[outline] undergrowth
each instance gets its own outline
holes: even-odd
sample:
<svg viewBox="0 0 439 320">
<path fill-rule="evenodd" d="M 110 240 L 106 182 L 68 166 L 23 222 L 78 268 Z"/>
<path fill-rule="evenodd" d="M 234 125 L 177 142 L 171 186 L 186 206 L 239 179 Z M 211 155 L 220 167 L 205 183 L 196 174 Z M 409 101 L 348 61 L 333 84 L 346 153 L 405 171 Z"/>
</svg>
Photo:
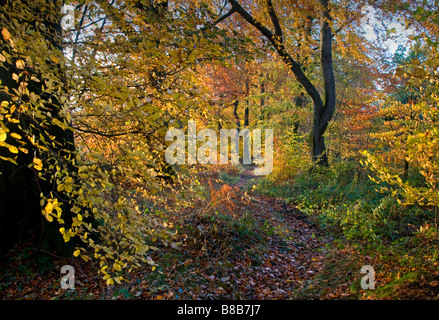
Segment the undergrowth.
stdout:
<svg viewBox="0 0 439 320">
<path fill-rule="evenodd" d="M 378 266 L 386 265 L 377 272 L 377 279 L 382 283 L 376 290 L 365 293 L 358 285 L 350 288 L 350 293 L 358 297 L 362 295 L 378 299 L 403 297 L 408 299 L 411 295 L 401 288 L 413 288 L 429 279 L 438 279 L 439 239 L 434 223 L 434 213 L 422 207 L 413 205 L 407 206 L 401 205 L 390 192 L 377 191 L 381 186 L 369 179 L 367 170 L 354 162 L 335 162 L 328 168 L 319 168 L 298 173 L 293 180 L 279 182 L 273 177 L 261 179 L 255 188 L 258 193 L 273 196 L 282 197 L 318 222 L 319 226 L 339 244 L 335 249 L 339 250 L 347 246 L 360 253 L 357 257 L 361 264 L 350 263 L 343 268 L 351 269 L 347 272 L 358 272 L 353 266 L 358 269 L 365 261 L 363 257 L 371 257 L 370 264 L 374 263 Z M 336 260 L 327 259 L 327 268 L 341 268 L 340 263 Z M 436 290 L 431 288 L 423 292 L 437 296 Z"/>
</svg>

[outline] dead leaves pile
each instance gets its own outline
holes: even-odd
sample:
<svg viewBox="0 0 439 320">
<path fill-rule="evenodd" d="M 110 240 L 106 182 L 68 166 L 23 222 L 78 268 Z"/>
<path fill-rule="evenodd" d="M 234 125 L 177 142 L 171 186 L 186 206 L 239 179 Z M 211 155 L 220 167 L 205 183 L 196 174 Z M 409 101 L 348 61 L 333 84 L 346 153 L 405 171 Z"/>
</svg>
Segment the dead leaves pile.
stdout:
<svg viewBox="0 0 439 320">
<path fill-rule="evenodd" d="M 172 255 L 173 260 L 169 261 L 170 267 L 161 269 L 162 275 L 153 280 L 164 289 L 155 296 L 161 299 L 174 298 L 192 299 L 294 299 L 304 286 L 309 284 L 322 268 L 330 240 L 322 235 L 318 228 L 301 213 L 277 199 L 252 194 L 243 199 L 239 206 L 240 216 L 234 218 L 225 214 L 217 213 L 189 216 L 187 223 L 194 230 L 180 252 Z M 165 260 L 164 255 L 156 260 Z"/>
</svg>

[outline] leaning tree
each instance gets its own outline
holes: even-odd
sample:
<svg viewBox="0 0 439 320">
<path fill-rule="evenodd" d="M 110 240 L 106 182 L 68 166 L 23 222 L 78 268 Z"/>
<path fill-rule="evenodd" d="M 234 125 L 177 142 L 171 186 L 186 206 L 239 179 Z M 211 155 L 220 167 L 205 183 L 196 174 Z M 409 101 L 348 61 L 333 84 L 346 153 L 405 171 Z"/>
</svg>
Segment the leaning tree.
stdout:
<svg viewBox="0 0 439 320">
<path fill-rule="evenodd" d="M 276 9 L 271 0 L 250 2 L 246 1 L 228 0 L 229 10 L 218 18 L 213 24 L 217 25 L 236 13 L 249 24 L 258 30 L 260 34 L 277 53 L 312 100 L 314 113 L 311 138 L 312 144 L 312 157 L 317 165 L 328 165 L 328 157 L 325 145 L 324 134 L 334 114 L 336 102 L 336 90 L 333 63 L 333 41 L 336 34 L 348 29 L 350 36 L 356 32 L 361 36 L 354 26 L 358 27 L 362 17 L 360 1 L 335 4 L 329 0 L 303 1 L 292 2 L 278 1 Z M 315 81 L 316 76 L 311 74 L 310 69 L 316 70 L 320 67 L 322 85 L 317 85 Z M 319 60 L 320 65 L 316 67 L 315 60 Z M 318 51 L 319 57 L 314 57 Z M 349 37 L 352 42 L 353 37 Z"/>
</svg>

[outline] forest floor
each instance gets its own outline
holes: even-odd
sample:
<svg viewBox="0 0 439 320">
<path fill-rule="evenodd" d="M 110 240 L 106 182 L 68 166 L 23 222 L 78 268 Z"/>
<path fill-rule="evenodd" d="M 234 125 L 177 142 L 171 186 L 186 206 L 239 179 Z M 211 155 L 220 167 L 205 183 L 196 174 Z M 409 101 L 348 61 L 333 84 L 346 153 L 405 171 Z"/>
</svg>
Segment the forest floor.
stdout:
<svg viewBox="0 0 439 320">
<path fill-rule="evenodd" d="M 182 247 L 177 249 L 169 247 L 161 248 L 153 256 L 158 265 L 154 272 L 150 266 L 141 267 L 126 276 L 126 281 L 108 287 L 97 272 L 99 268 L 96 262 L 86 262 L 79 258 L 61 259 L 39 254 L 30 247 L 15 247 L 6 262 L 0 263 L 0 299 L 173 299 L 319 299 L 367 299 L 368 295 L 360 287 L 360 279 L 365 275 L 360 273 L 362 265 L 372 263 L 371 258 L 350 247 L 335 245 L 334 240 L 320 229 L 317 224 L 283 199 L 260 195 L 252 187 L 258 178 L 252 175 L 248 168 L 235 175 L 222 175 L 222 179 L 214 179 L 213 189 L 218 191 L 225 184 L 234 188 L 232 211 L 221 204 L 213 204 L 207 200 L 181 211 L 181 215 L 167 217 L 170 223 L 181 225 L 179 232 L 188 238 Z M 75 290 L 65 290 L 60 287 L 61 265 L 70 264 L 75 268 Z M 208 176 L 200 178 L 201 184 L 208 190 Z M 376 281 L 384 280 L 377 275 Z"/>
</svg>

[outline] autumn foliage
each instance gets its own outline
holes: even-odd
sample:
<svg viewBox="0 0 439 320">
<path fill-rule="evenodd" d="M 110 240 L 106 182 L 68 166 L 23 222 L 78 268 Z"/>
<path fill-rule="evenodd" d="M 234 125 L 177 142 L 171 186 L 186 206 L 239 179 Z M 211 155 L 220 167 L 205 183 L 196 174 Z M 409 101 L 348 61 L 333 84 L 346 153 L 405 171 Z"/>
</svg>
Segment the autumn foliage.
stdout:
<svg viewBox="0 0 439 320">
<path fill-rule="evenodd" d="M 413 295 L 437 299 L 439 206 L 439 18 L 437 4 L 418 1 L 342 1 L 318 0 L 282 1 L 137 1 L 70 1 L 75 13 L 73 27 L 64 27 L 61 1 L 0 0 L 0 252 L 13 271 L 0 272 L 0 297 L 72 298 L 107 298 L 111 294 L 121 298 L 168 299 L 291 299 L 398 298 Z M 212 165 L 166 163 L 167 131 L 175 127 L 186 133 L 190 120 L 195 120 L 200 129 L 273 129 L 273 173 L 259 178 L 252 173 L 259 163 Z M 73 264 L 81 271 L 80 288 L 74 293 L 60 290 L 53 269 L 43 276 L 33 269 L 33 260 L 38 266 Z M 371 293 L 362 288 L 357 274 L 362 265 L 376 265 L 377 290 Z M 407 46 L 392 51 L 385 46 L 400 33 Z M 24 286 L 30 275 L 35 287 L 17 291 Z M 418 283 L 423 292 L 413 290 Z M 27 275 L 16 276 L 23 269 Z"/>
</svg>

